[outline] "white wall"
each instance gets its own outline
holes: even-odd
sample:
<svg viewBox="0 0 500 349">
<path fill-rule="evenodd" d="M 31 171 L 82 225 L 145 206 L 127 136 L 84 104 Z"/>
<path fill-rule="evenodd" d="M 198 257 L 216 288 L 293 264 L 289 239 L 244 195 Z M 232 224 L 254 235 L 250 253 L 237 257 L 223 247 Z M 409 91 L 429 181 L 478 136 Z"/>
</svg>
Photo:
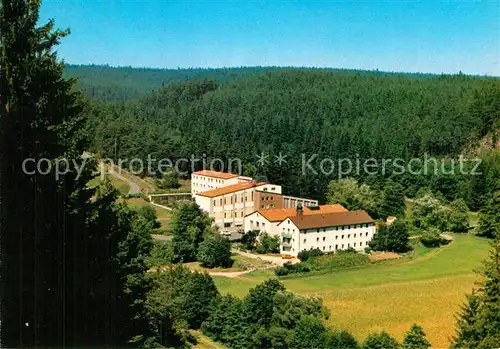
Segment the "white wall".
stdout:
<svg viewBox="0 0 500 349">
<path fill-rule="evenodd" d="M 258 230 L 262 232 L 266 232 L 268 235 L 272 236 L 281 235 L 280 231 L 278 228 L 278 224 L 281 222 L 270 222 L 257 211 L 247 216 L 244 221 L 244 228 L 245 232 L 252 230 Z"/>
<path fill-rule="evenodd" d="M 206 176 L 193 174 L 191 176 L 191 192 L 194 196 L 194 194 L 230 185 L 236 184 L 239 182 L 238 177 L 227 179 L 223 179 Z"/>
<path fill-rule="evenodd" d="M 361 224 L 339 227 L 335 227 L 319 228 L 319 232 L 315 229 L 310 229 L 305 232 L 299 232 L 299 229 L 288 219 L 278 226 L 281 231 L 281 235 L 288 233 L 292 235 L 291 247 L 290 251 L 286 251 L 282 243 L 281 249 L 282 253 L 286 253 L 296 256 L 301 251 L 319 248 L 323 252 L 334 252 L 337 250 L 345 250 L 351 247 L 358 251 L 362 251 L 368 246 L 368 242 L 371 241 L 376 230 L 374 223 L 366 227 L 366 224 Z"/>
</svg>

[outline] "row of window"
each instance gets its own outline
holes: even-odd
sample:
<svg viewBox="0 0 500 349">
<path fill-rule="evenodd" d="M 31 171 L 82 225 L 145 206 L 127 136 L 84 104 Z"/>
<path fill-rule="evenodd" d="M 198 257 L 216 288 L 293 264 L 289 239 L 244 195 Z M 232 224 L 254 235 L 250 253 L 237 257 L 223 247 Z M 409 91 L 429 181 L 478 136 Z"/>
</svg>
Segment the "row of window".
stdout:
<svg viewBox="0 0 500 349">
<path fill-rule="evenodd" d="M 327 237 L 323 236 L 322 239 L 323 242 L 325 242 Z M 347 238 L 349 239 L 351 238 L 351 234 L 347 234 Z M 319 242 L 320 240 L 320 238 L 318 236 L 316 239 L 316 242 Z M 338 240 L 339 235 L 336 235 L 335 238 L 335 240 Z M 357 234 L 353 234 L 353 238 L 356 238 L 357 236 Z M 361 233 L 360 232 L 359 237 L 363 237 L 363 234 Z M 344 239 L 345 235 L 341 235 L 341 239 Z M 366 232 L 365 235 L 365 237 L 368 237 L 368 232 Z M 306 243 L 307 241 L 307 239 L 304 239 L 303 242 Z"/>
<path fill-rule="evenodd" d="M 364 224 L 348 225 L 344 226 L 340 226 L 332 227 L 332 230 L 337 230 L 335 231 L 352 229 L 360 228 L 364 228 L 368 227 L 372 225 L 372 223 L 366 223 Z M 326 228 L 318 228 L 314 229 L 307 229 L 299 231 L 302 233 L 312 233 L 316 232 L 317 233 L 326 231 Z"/>
<path fill-rule="evenodd" d="M 215 178 L 207 177 L 202 176 L 192 175 L 192 180 L 202 179 L 203 180 L 210 182 L 220 183 L 224 183 L 224 180 Z M 194 182 L 194 185 L 196 185 L 196 182 Z"/>
<path fill-rule="evenodd" d="M 238 202 L 238 200 L 237 194 L 232 194 L 229 198 L 227 197 L 213 200 L 213 206 L 221 205 L 220 206 L 236 203 Z M 254 193 L 252 190 L 251 194 L 251 198 L 249 200 L 247 197 L 243 192 L 240 196 L 240 200 L 239 202 L 242 202 L 253 201 L 254 197 Z"/>
<path fill-rule="evenodd" d="M 333 250 L 332 249 L 332 245 L 329 246 L 327 250 L 325 245 L 324 247 L 323 245 L 322 250 L 326 252 L 327 251 L 332 251 L 342 250 L 346 248 L 347 248 L 347 249 L 351 247 L 351 245 L 352 244 L 348 243 L 347 244 L 335 245 Z M 363 246 L 363 241 L 360 241 L 359 243 L 359 247 L 368 246 L 368 242 L 365 242 Z M 283 250 L 290 250 L 290 247 L 286 246 L 287 247 L 283 247 Z M 357 245 L 356 242 L 354 242 L 352 247 L 354 248 L 358 246 Z M 310 250 L 312 250 L 320 247 L 312 247 L 311 245 Z M 292 251 L 295 252 L 295 248 L 291 248 Z M 306 249 L 307 248 L 303 248 L 302 251 L 305 251 Z"/>
<path fill-rule="evenodd" d="M 224 218 L 237 218 L 238 216 L 238 212 L 234 211 L 230 211 L 232 212 L 224 212 Z M 240 213 L 240 217 L 244 217 L 244 213 L 242 210 Z"/>
</svg>

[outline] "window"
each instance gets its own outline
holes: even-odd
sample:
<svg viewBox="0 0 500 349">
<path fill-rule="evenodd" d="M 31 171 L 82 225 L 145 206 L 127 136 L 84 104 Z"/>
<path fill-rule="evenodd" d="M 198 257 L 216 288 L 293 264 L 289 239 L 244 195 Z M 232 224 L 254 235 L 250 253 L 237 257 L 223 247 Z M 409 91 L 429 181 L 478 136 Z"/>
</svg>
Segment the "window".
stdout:
<svg viewBox="0 0 500 349">
<path fill-rule="evenodd" d="M 342 234 L 341 239 L 344 239 L 344 235 L 343 236 Z"/>
<path fill-rule="evenodd" d="M 349 233 L 347 237 L 350 238 L 350 234 Z"/>
<path fill-rule="evenodd" d="M 256 222 L 256 226 L 259 227 L 259 222 Z"/>
<path fill-rule="evenodd" d="M 331 244 L 329 247 L 329 250 L 333 249 L 332 248 Z"/>
<path fill-rule="evenodd" d="M 335 245 L 335 250 L 339 249 L 338 248 L 338 245 Z"/>
<path fill-rule="evenodd" d="M 305 239 L 303 241 L 305 244 L 307 240 Z"/>
<path fill-rule="evenodd" d="M 323 246 L 323 252 L 325 250 L 325 246 Z"/>
<path fill-rule="evenodd" d="M 341 246 L 342 250 L 344 248 L 344 244 L 342 244 Z"/>
<path fill-rule="evenodd" d="M 335 240 L 339 239 L 338 238 L 337 234 L 335 237 Z"/>
<path fill-rule="evenodd" d="M 263 229 L 265 227 L 265 223 L 263 221 L 262 225 Z"/>
<path fill-rule="evenodd" d="M 349 246 L 347 247 L 350 247 L 350 243 L 346 244 Z"/>
<path fill-rule="evenodd" d="M 356 243 L 354 242 L 353 246 L 356 247 Z"/>
<path fill-rule="evenodd" d="M 224 213 L 224 218 L 228 217 L 227 216 L 227 213 L 225 211 Z"/>
<path fill-rule="evenodd" d="M 361 242 L 360 240 L 360 246 L 364 245 L 363 244 L 362 240 Z"/>
<path fill-rule="evenodd" d="M 319 227 L 316 231 L 318 234 L 320 231 Z"/>
<path fill-rule="evenodd" d="M 250 220 L 250 224 L 252 227 L 254 223 L 253 220 Z"/>
<path fill-rule="evenodd" d="M 221 207 L 223 204 L 223 200 L 221 197 L 220 202 Z"/>
<path fill-rule="evenodd" d="M 366 232 L 365 236 L 368 236 L 368 232 Z"/>
<path fill-rule="evenodd" d="M 345 226 L 342 226 L 342 230 L 344 230 Z"/>
<path fill-rule="evenodd" d="M 216 200 L 213 200 L 213 205 L 216 206 Z"/>
<path fill-rule="evenodd" d="M 319 237 L 317 237 L 317 242 L 319 242 Z"/>
<path fill-rule="evenodd" d="M 226 227 L 226 228 L 231 226 L 231 223 L 224 223 L 224 227 Z"/>
<path fill-rule="evenodd" d="M 323 237 L 323 243 L 325 241 L 326 237 Z"/>
<path fill-rule="evenodd" d="M 244 215 L 244 212 L 242 210 L 241 212 L 241 217 L 245 216 Z"/>
</svg>

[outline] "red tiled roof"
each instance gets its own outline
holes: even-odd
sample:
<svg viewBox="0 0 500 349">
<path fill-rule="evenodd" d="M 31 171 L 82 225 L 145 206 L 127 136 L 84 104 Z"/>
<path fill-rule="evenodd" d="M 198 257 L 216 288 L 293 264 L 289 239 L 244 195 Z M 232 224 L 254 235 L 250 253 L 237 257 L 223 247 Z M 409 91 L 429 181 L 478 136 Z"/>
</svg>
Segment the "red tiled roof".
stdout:
<svg viewBox="0 0 500 349">
<path fill-rule="evenodd" d="M 300 229 L 305 229 L 320 228 L 334 226 L 341 226 L 355 224 L 372 223 L 375 221 L 363 210 L 359 210 L 357 211 L 352 211 L 332 213 L 311 215 L 295 215 L 288 218 Z"/>
<path fill-rule="evenodd" d="M 211 177 L 221 179 L 229 179 L 239 177 L 239 175 L 237 174 L 222 172 L 207 170 L 200 170 L 202 171 L 193 172 L 193 174 L 203 176 Z"/>
<path fill-rule="evenodd" d="M 272 209 L 259 210 L 257 212 L 259 213 L 270 222 L 282 221 L 288 217 L 296 215 L 296 208 L 276 208 Z M 342 205 L 338 204 L 330 204 L 328 205 L 322 205 L 318 206 L 318 209 L 311 209 L 307 206 L 303 208 L 303 214 L 306 215 L 325 214 L 329 213 L 342 212 L 348 211 Z"/>
<path fill-rule="evenodd" d="M 236 192 L 258 186 L 266 184 L 265 182 L 254 183 L 252 182 L 243 182 L 232 185 L 226 186 L 219 188 L 199 193 L 196 194 L 196 195 L 208 197 L 212 198 Z"/>
</svg>

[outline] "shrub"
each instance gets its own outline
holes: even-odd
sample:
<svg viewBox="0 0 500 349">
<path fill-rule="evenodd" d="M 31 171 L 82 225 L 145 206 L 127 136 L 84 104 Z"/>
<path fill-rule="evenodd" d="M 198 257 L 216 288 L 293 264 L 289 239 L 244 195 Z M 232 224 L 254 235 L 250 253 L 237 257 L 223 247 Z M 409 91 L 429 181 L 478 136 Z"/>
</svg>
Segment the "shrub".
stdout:
<svg viewBox="0 0 500 349">
<path fill-rule="evenodd" d="M 262 233 L 259 237 L 259 243 L 256 249 L 256 252 L 261 254 L 268 253 L 279 253 L 280 249 L 280 246 L 279 237 L 277 236 L 270 237 L 267 233 Z"/>
<path fill-rule="evenodd" d="M 294 273 L 306 273 L 311 271 L 310 267 L 306 264 L 302 263 L 293 264 L 289 262 L 288 262 L 283 265 L 283 267 L 277 268 L 274 273 L 278 276 L 283 276 Z"/>
<path fill-rule="evenodd" d="M 423 245 L 427 247 L 438 247 L 442 245 L 445 245 L 449 243 L 449 240 L 445 239 L 440 236 L 440 231 L 432 228 L 423 233 L 423 234 L 420 240 Z"/>
<path fill-rule="evenodd" d="M 245 232 L 241 238 L 241 243 L 245 249 L 250 250 L 251 250 L 255 249 L 257 238 L 259 235 L 259 230 L 253 230 Z"/>
<path fill-rule="evenodd" d="M 365 247 L 364 250 L 365 253 L 369 254 L 371 252 L 371 248 L 369 247 Z"/>
<path fill-rule="evenodd" d="M 168 241 L 153 241 L 153 248 L 151 249 L 149 261 L 149 266 L 163 266 L 168 265 L 174 262 L 175 258 L 173 247 L 172 243 Z"/>
<path fill-rule="evenodd" d="M 323 253 L 320 249 L 316 248 L 318 249 L 309 250 L 305 250 L 298 253 L 298 258 L 303 262 L 307 261 L 309 258 L 313 257 L 322 256 L 323 254 Z"/>
</svg>

